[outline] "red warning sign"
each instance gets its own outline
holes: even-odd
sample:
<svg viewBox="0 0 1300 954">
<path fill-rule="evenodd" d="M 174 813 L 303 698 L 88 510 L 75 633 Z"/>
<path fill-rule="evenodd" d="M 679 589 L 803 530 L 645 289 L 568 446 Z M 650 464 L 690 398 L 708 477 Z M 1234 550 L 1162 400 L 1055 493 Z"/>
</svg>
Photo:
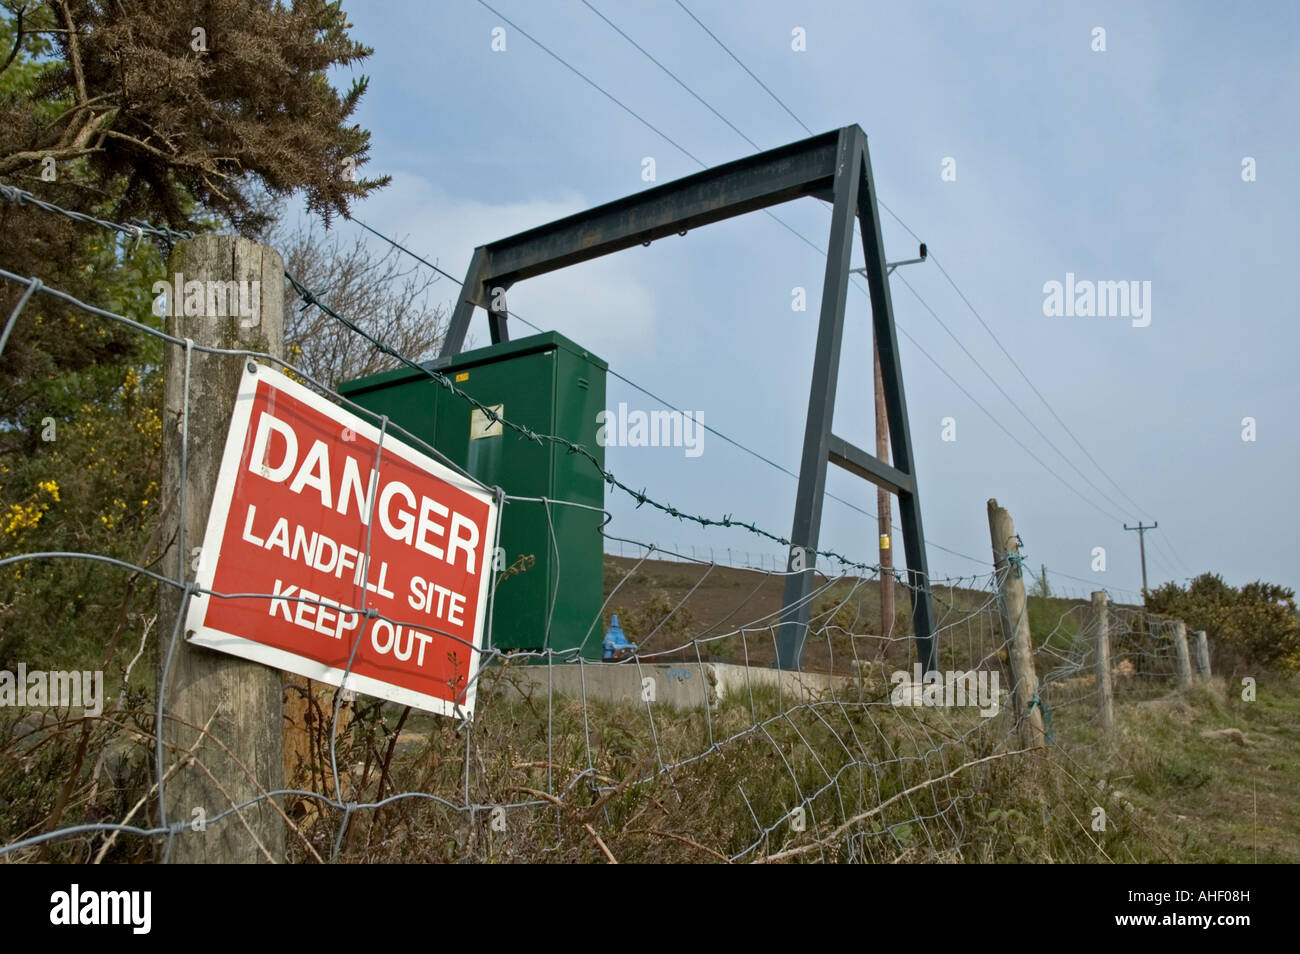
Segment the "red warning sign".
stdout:
<svg viewBox="0 0 1300 954">
<path fill-rule="evenodd" d="M 186 626 L 189 641 L 335 685 L 345 688 L 438 713 L 472 715 L 499 515 L 491 493 L 387 433 L 381 442 L 378 428 L 272 369 L 250 362 L 242 379 L 197 569 L 199 592 L 191 600 Z"/>
</svg>

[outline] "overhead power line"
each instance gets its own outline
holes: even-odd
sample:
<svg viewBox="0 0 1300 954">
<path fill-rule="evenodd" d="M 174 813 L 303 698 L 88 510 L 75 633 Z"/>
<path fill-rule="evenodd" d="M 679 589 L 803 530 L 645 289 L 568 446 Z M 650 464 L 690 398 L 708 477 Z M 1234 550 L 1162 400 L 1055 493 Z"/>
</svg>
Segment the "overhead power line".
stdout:
<svg viewBox="0 0 1300 954">
<path fill-rule="evenodd" d="M 703 166 L 703 161 L 597 83 L 591 79 L 528 32 L 501 13 L 484 0 L 478 0 L 479 3 L 562 65 L 623 110 L 636 119 L 675 148 L 696 162 Z"/>
<path fill-rule="evenodd" d="M 899 276 L 925 309 L 940 325 L 966 355 L 1039 436 L 1103 499 L 1121 511 L 1125 508 L 1094 483 L 1048 436 L 1033 420 L 997 380 L 969 350 L 937 313 L 911 285 Z M 761 147 L 750 137 L 724 116 L 685 82 L 655 57 L 625 31 L 616 24 L 587 0 L 581 1 L 606 24 L 623 38 L 699 102 L 745 140 L 752 147 L 757 151 L 761 151 Z M 678 4 L 694 21 L 702 27 L 727 54 L 771 96 L 807 131 L 811 132 L 805 123 L 776 96 L 774 92 L 763 83 L 738 57 L 679 0 Z M 1102 514 L 1113 520 L 1121 520 L 1121 517 L 1098 506 L 1048 468 L 1049 472 Z M 801 240 L 822 255 L 826 254 L 817 244 L 787 224 L 778 219 L 777 220 Z M 906 228 L 906 224 L 890 209 L 891 214 Z M 991 330 L 977 313 L 979 320 L 991 334 Z M 646 123 L 647 127 L 654 128 L 651 124 Z M 858 285 L 860 291 L 866 291 Z M 885 205 L 877 199 L 878 204 Z M 935 360 L 927 354 L 932 362 Z M 635 112 L 631 112 L 635 116 L 639 116 Z M 951 277 L 947 276 L 951 284 Z M 986 409 L 980 408 L 988 413 Z"/>
<path fill-rule="evenodd" d="M 615 96 L 590 77 L 574 66 L 557 53 L 484 0 L 477 0 L 480 4 L 514 29 L 548 55 L 658 136 L 674 148 L 702 167 L 706 167 L 705 162 L 631 107 Z M 1012 439 L 1019 446 L 1056 479 L 1091 506 L 1113 520 L 1115 516 L 1108 513 L 1080 492 L 1049 467 L 1022 442 L 1007 430 L 995 416 L 975 400 L 966 389 L 961 387 L 952 376 L 909 335 L 909 340 L 957 386 L 974 403 L 987 415 L 997 423 Z M 593 6 L 585 4 L 605 22 L 679 84 L 688 90 L 692 96 L 703 104 L 756 149 L 760 148 L 747 136 L 696 93 L 686 84 L 630 37 L 627 33 L 616 26 Z M 796 114 L 777 97 L 775 93 L 751 70 L 679 0 L 678 5 L 718 43 L 737 63 L 749 75 L 806 131 L 811 133 L 810 128 L 800 120 Z M 768 210 L 769 215 L 798 238 L 824 256 L 825 252 L 814 242 L 774 215 Z M 1009 401 L 1032 425 L 1032 421 L 1012 398 L 1003 392 Z M 907 229 L 906 223 L 882 202 L 878 203 Z M 1048 440 L 1049 445 L 1061 455 L 1060 450 Z M 914 294 L 925 304 L 924 300 L 909 286 Z M 1062 454 L 1063 458 L 1074 467 L 1072 462 Z M 860 292 L 866 293 L 865 289 L 858 285 Z M 934 315 L 933 309 L 926 305 L 927 309 Z M 1094 484 L 1089 484 L 1097 489 Z"/>
<path fill-rule="evenodd" d="M 1168 549 L 1168 551 L 1173 557 L 1175 561 L 1186 573 L 1191 574 L 1195 572 L 1180 556 L 1166 530 L 1162 529 L 1158 535 L 1152 537 L 1160 545 Z"/>
<path fill-rule="evenodd" d="M 1034 431 L 1068 464 L 1072 467 L 1086 483 L 1104 499 L 1123 510 L 1123 506 L 1112 499 L 1094 483 L 1067 457 L 1010 396 L 997 380 L 967 348 L 909 282 L 900 274 L 898 279 L 917 299 L 925 309 L 955 342 L 958 346 L 994 386 L 1021 415 Z M 1117 520 L 1121 518 L 1098 507 L 1099 511 Z"/>
<path fill-rule="evenodd" d="M 932 250 L 929 255 L 943 276 L 1039 400 L 1089 461 L 1122 496 L 1141 512 L 1146 510 L 1117 483 L 1088 450 L 1047 400 L 952 277 Z M 808 134 L 812 134 L 810 127 L 773 92 L 769 86 L 680 0 L 675 0 L 678 6 L 766 93 Z M 923 240 L 884 200 L 877 199 L 879 205 L 919 243 Z M 1055 445 L 1051 445 L 1073 468 L 1078 469 Z M 1116 506 L 1116 502 L 1103 493 L 1103 497 Z M 1012 401 L 1023 416 L 1023 411 Z M 1088 481 L 1100 493 L 1100 489 Z"/>
<path fill-rule="evenodd" d="M 462 281 L 422 256 L 354 216 L 348 218 L 401 252 L 409 256 L 459 285 L 463 285 Z M 795 472 L 709 425 L 701 424 L 707 431 L 760 461 L 797 480 L 798 476 Z M 610 367 L 608 373 L 667 408 L 680 412 L 680 408 Z M 981 565 L 988 561 L 954 550 L 927 538 L 927 545 Z M 877 519 L 877 515 L 832 493 L 827 492 L 827 497 L 873 520 Z M 538 332 L 544 330 L 513 309 L 510 316 Z M 895 529 L 902 530 L 895 525 Z"/>
<path fill-rule="evenodd" d="M 582 0 L 583 4 L 657 66 L 694 98 L 748 143 L 757 151 L 761 151 L 761 147 L 697 93 L 693 89 L 613 22 L 587 0 Z"/>
<path fill-rule="evenodd" d="M 797 124 L 801 126 L 808 135 L 814 135 L 813 131 L 737 56 L 726 45 L 719 37 L 715 34 L 680 0 L 676 0 L 678 6 L 736 62 L 784 111 L 792 117 Z"/>
<path fill-rule="evenodd" d="M 1109 515 L 1053 470 L 1029 448 L 993 414 L 956 380 L 951 374 L 920 346 L 918 342 L 900 325 L 897 330 L 940 370 L 940 372 L 1018 446 L 1045 470 L 1089 505 L 1105 516 Z"/>
<path fill-rule="evenodd" d="M 1145 513 L 1146 509 L 1123 490 L 1087 449 L 1056 411 L 1014 358 L 945 268 L 940 259 L 930 250 L 929 256 L 945 279 L 961 299 L 1039 400 L 1085 456 L 1125 499 L 1141 512 Z M 920 241 L 915 232 L 883 202 L 879 204 L 914 238 Z"/>
</svg>

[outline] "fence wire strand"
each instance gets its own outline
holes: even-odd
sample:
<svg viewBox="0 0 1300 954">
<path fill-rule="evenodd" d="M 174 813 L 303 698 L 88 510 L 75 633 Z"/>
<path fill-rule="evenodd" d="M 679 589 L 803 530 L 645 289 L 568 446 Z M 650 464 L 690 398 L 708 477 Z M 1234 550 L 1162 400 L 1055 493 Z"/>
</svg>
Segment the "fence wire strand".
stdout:
<svg viewBox="0 0 1300 954">
<path fill-rule="evenodd" d="M 737 566 L 611 532 L 611 511 L 563 500 L 512 495 L 482 482 L 435 447 L 268 353 L 201 345 L 0 267 L 0 277 L 24 288 L 0 335 L 0 352 L 32 299 L 38 294 L 184 350 L 176 576 L 103 554 L 41 550 L 3 557 L 0 567 L 84 562 L 179 591 L 179 613 L 157 629 L 161 687 L 165 690 L 188 607 L 193 598 L 288 600 L 325 607 L 323 600 L 269 593 L 222 593 L 186 580 L 186 487 L 193 362 L 235 356 L 282 369 L 328 399 L 378 424 L 374 470 L 383 465 L 385 440 L 399 439 L 453 468 L 502 505 L 542 508 L 554 570 L 539 650 L 495 650 L 496 594 L 509 573 L 496 574 L 489 589 L 485 643 L 480 647 L 419 620 L 393 619 L 369 604 L 371 525 L 367 519 L 360 605 L 334 608 L 362 618 L 327 717 L 308 685 L 305 712 L 317 711 L 307 787 L 286 776 L 285 786 L 219 807 L 200 828 L 168 814 L 167 784 L 185 764 L 217 781 L 198 744 L 209 739 L 232 761 L 235 755 L 212 732 L 200 727 L 192 750 L 167 755 L 163 726 L 174 718 L 163 690 L 145 708 L 114 700 L 113 719 L 84 716 L 0 734 L 0 778 L 74 726 L 93 725 L 106 752 L 150 751 L 149 786 L 122 820 L 82 820 L 41 831 L 1 832 L 0 857 L 25 860 L 55 844 L 79 845 L 102 861 L 128 837 L 157 843 L 157 858 L 168 861 L 175 843 L 232 824 L 241 824 L 267 860 L 279 853 L 260 842 L 244 813 L 269 803 L 284 820 L 291 857 L 322 861 L 406 858 L 411 850 L 479 861 L 605 858 L 634 845 L 649 860 L 820 861 L 980 860 L 986 857 L 979 830 L 1004 759 L 1060 774 L 1020 740 L 1027 712 L 1016 712 L 1009 627 L 1002 596 L 1009 570 L 929 581 L 943 671 L 970 675 L 977 704 L 932 704 L 926 684 L 909 680 L 915 638 L 906 625 L 876 627 L 881 567 L 830 551 L 810 550 L 818 577 L 800 605 L 784 605 L 777 591 L 792 572 L 781 550 Z M 478 654 L 479 665 L 457 701 L 476 693 L 476 717 L 409 719 L 410 709 L 344 698 L 360 645 L 375 620 L 429 630 Z M 1033 700 L 1050 722 L 1049 749 L 1078 752 L 1097 740 L 1096 634 L 1091 606 L 1066 605 L 1036 639 Z M 791 541 L 745 521 L 692 514 L 620 480 L 584 445 L 512 422 L 428 366 L 416 363 L 344 316 L 340 316 L 288 272 L 284 279 L 306 307 L 316 306 L 396 362 L 420 372 L 523 440 L 552 444 L 593 464 L 605 484 L 671 520 L 692 522 L 703 530 L 736 529 L 784 549 Z M 1179 677 L 1171 622 L 1133 608 L 1109 606 L 1111 662 L 1117 699 L 1151 698 Z M 557 536 L 556 511 L 570 506 L 595 511 L 603 555 L 603 604 L 568 648 L 552 648 L 556 607 L 569 573 Z M 192 234 L 141 223 L 115 223 L 62 208 L 2 184 L 0 198 L 169 247 Z M 804 671 L 776 670 L 777 634 L 794 609 L 806 609 Z M 599 662 L 588 655 L 618 610 L 638 643 L 627 658 Z M 919 593 L 903 573 L 892 571 L 903 602 Z M 88 783 L 69 775 L 71 788 L 98 791 L 99 767 Z M 1088 771 L 1070 754 L 1072 783 Z M 153 822 L 130 824 L 152 804 Z"/>
</svg>

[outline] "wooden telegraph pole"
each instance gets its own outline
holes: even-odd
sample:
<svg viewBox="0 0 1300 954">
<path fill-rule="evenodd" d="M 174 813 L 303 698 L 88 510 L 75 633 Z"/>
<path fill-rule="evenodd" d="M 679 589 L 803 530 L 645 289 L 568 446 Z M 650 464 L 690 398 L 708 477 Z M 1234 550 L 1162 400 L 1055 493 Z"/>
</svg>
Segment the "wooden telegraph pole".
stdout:
<svg viewBox="0 0 1300 954">
<path fill-rule="evenodd" d="M 889 659 L 892 649 L 896 619 L 894 604 L 894 587 L 892 550 L 892 508 L 890 491 L 878 485 L 877 496 L 879 547 L 882 659 Z M 876 448 L 876 458 L 883 463 L 890 463 L 889 421 L 884 389 L 879 343 L 873 322 L 873 370 Z M 890 275 L 898 266 L 924 262 L 927 257 L 927 246 L 921 242 L 918 258 L 886 264 L 886 276 Z M 868 271 L 864 268 L 850 270 L 866 277 Z"/>
<path fill-rule="evenodd" d="M 1158 528 L 1158 521 L 1154 522 L 1150 525 L 1143 525 L 1140 520 L 1137 527 L 1129 527 L 1126 523 L 1123 528 L 1127 531 L 1137 531 L 1139 535 L 1141 569 L 1142 573 L 1142 592 L 1145 600 L 1148 590 L 1148 584 L 1145 557 L 1144 534 L 1146 530 Z"/>
</svg>

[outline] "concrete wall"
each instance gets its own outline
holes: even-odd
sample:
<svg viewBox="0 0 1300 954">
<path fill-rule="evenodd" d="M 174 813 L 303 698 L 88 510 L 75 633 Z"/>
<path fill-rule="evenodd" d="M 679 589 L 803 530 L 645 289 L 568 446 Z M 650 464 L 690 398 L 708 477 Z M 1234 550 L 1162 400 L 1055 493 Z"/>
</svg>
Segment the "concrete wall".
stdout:
<svg viewBox="0 0 1300 954">
<path fill-rule="evenodd" d="M 625 661 L 616 664 L 592 663 L 518 666 L 512 668 L 509 680 L 525 692 L 529 689 L 545 693 L 549 684 L 555 694 L 644 707 L 647 701 L 680 709 L 715 706 L 725 697 L 747 695 L 749 688 L 770 687 L 778 689 L 787 703 L 826 699 L 836 687 L 853 684 L 851 677 L 789 671 L 722 663 L 638 663 Z M 507 682 L 502 681 L 501 688 L 506 690 Z"/>
</svg>

